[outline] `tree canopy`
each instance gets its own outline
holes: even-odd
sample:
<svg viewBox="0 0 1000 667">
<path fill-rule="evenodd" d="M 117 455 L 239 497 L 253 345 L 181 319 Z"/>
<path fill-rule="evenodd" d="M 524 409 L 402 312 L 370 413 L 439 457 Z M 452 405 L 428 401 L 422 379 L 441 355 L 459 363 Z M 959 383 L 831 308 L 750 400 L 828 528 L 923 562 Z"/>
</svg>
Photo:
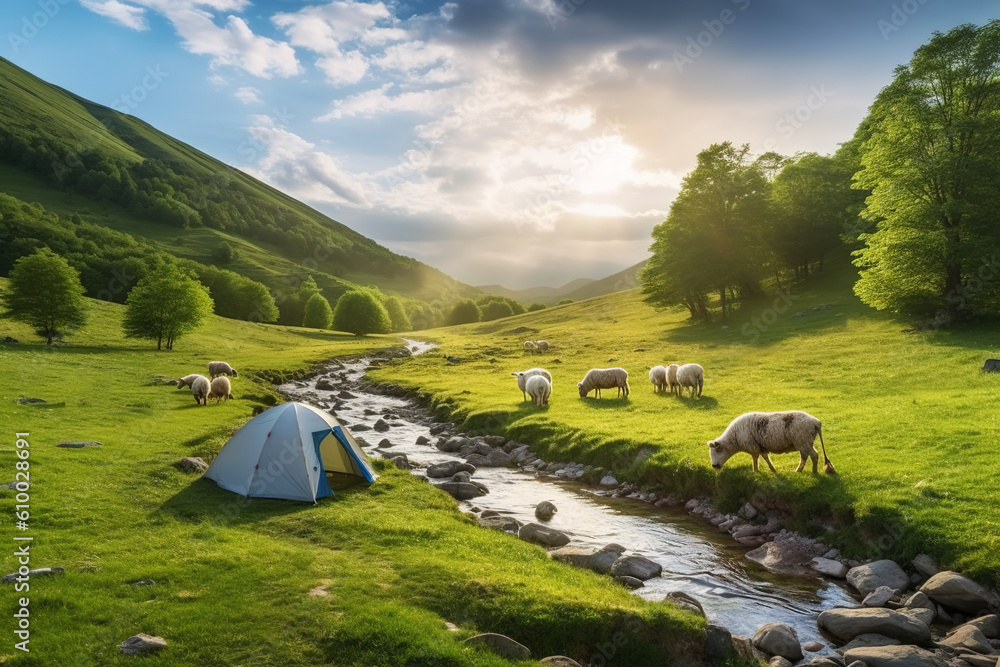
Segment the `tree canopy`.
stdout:
<svg viewBox="0 0 1000 667">
<path fill-rule="evenodd" d="M 329 329 L 333 320 L 333 312 L 328 300 L 318 292 L 314 292 L 305 305 L 302 327 L 321 329 Z"/>
<path fill-rule="evenodd" d="M 396 296 L 389 296 L 384 299 L 383 304 L 390 317 L 392 332 L 402 332 L 411 330 L 411 322 L 405 311 L 401 302 Z"/>
<path fill-rule="evenodd" d="M 70 329 L 82 326 L 86 320 L 86 303 L 83 297 L 84 288 L 80 281 L 80 273 L 64 259 L 47 248 L 41 248 L 33 254 L 24 256 L 14 262 L 9 275 L 9 290 L 3 297 L 4 317 L 27 323 L 39 335 L 46 338 L 47 345 L 51 345 L 54 339 L 63 335 Z"/>
<path fill-rule="evenodd" d="M 348 291 L 341 295 L 334 307 L 332 329 L 349 332 L 359 337 L 373 333 L 382 334 L 391 332 L 392 324 L 389 314 L 377 296 L 371 291 L 362 289 Z"/>
<path fill-rule="evenodd" d="M 446 321 L 446 325 L 455 325 L 473 323 L 481 321 L 482 315 L 480 308 L 472 299 L 463 299 L 456 304 L 448 314 Z"/>
<path fill-rule="evenodd" d="M 126 337 L 156 340 L 158 349 L 172 349 L 176 340 L 200 326 L 212 312 L 213 302 L 206 287 L 173 265 L 165 265 L 139 281 L 129 294 L 126 303 L 126 310 L 122 325 Z"/>
</svg>

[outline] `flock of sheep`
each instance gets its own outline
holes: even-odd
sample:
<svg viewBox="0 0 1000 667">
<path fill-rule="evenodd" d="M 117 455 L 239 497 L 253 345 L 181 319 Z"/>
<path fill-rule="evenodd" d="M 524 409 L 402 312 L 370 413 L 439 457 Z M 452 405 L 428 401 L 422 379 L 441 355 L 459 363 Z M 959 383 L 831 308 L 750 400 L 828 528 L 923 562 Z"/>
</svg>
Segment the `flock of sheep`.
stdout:
<svg viewBox="0 0 1000 667">
<path fill-rule="evenodd" d="M 818 472 L 818 453 L 814 447 L 815 438 L 819 437 L 823 453 L 826 474 L 835 474 L 836 470 L 826 453 L 820 420 L 802 411 L 747 412 L 734 419 L 720 436 L 708 443 L 710 459 L 713 468 L 718 469 L 734 454 L 744 452 L 752 457 L 754 472 L 759 471 L 758 459 L 762 457 L 772 472 L 776 471 L 768 455 L 797 451 L 800 455 L 800 462 L 795 472 L 802 472 L 810 459 L 814 473 Z M 690 389 L 691 398 L 702 395 L 704 383 L 704 368 L 696 363 L 656 365 L 648 371 L 654 393 L 666 391 L 681 397 L 685 388 Z M 617 388 L 619 397 L 628 397 L 630 390 L 627 371 L 621 367 L 600 369 L 591 369 L 577 385 L 580 397 L 585 398 L 592 390 L 599 399 L 602 389 Z M 552 391 L 552 377 L 550 372 L 542 367 L 513 373 L 524 400 L 529 396 L 535 406 L 546 406 Z M 524 351 L 535 351 L 541 349 L 537 344 L 544 343 L 546 351 L 550 346 L 547 341 L 524 341 Z"/>
<path fill-rule="evenodd" d="M 207 405 L 208 400 L 215 399 L 217 404 L 224 399 L 232 399 L 230 376 L 235 378 L 239 373 L 226 362 L 220 361 L 211 361 L 209 365 L 209 378 L 199 374 L 191 374 L 177 380 L 176 385 L 179 390 L 189 386 L 197 404 L 202 405 Z"/>
</svg>

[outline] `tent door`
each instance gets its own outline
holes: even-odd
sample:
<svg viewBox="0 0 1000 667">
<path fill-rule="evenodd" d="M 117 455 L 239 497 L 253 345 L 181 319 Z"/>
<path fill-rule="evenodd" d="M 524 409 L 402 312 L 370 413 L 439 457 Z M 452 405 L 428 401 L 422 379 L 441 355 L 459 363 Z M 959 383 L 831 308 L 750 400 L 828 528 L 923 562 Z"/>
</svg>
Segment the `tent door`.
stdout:
<svg viewBox="0 0 1000 667">
<path fill-rule="evenodd" d="M 333 495 L 333 491 L 330 486 L 325 473 L 321 450 L 320 452 L 322 439 L 314 437 L 314 443 L 316 455 L 320 468 L 318 477 L 316 497 L 319 498 Z"/>
</svg>

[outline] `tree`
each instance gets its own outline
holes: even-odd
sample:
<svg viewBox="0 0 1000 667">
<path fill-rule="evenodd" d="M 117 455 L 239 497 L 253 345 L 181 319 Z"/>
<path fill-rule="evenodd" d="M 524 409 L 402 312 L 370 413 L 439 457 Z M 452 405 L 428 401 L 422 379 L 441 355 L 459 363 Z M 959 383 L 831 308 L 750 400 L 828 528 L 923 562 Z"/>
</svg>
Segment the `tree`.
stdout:
<svg viewBox="0 0 1000 667">
<path fill-rule="evenodd" d="M 536 302 L 531 304 L 527 307 L 527 312 L 535 312 L 540 311 L 546 309 L 546 305 L 540 302 Z"/>
<path fill-rule="evenodd" d="M 895 69 L 893 82 L 880 92 L 868 115 L 861 153 L 862 170 L 854 176 L 858 187 L 871 190 L 863 215 L 877 224 L 875 231 L 861 236 L 866 246 L 854 254 L 862 273 L 854 290 L 864 302 L 876 308 L 921 315 L 937 312 L 937 320 L 943 324 L 976 312 L 1000 313 L 1000 287 L 997 283 L 995 261 L 988 260 L 1000 243 L 1000 231 L 994 221 L 1000 202 L 1000 159 L 1000 21 L 994 20 L 983 26 L 961 25 L 945 33 L 936 32 L 928 43 L 918 48 L 910 62 Z"/>
<path fill-rule="evenodd" d="M 507 302 L 500 300 L 491 300 L 482 305 L 481 312 L 482 321 L 493 321 L 505 317 L 509 317 L 514 314 L 512 308 Z"/>
<path fill-rule="evenodd" d="M 45 247 L 15 261 L 9 274 L 9 289 L 3 300 L 5 308 L 3 316 L 30 325 L 38 335 L 46 338 L 46 344 L 51 345 L 54 339 L 65 334 L 66 330 L 82 326 L 86 320 L 86 303 L 83 298 L 84 288 L 80 281 L 80 273 L 63 258 Z"/>
<path fill-rule="evenodd" d="M 389 296 L 384 299 L 383 304 L 389 314 L 392 332 L 401 332 L 411 330 L 411 323 L 399 299 L 394 296 Z"/>
<path fill-rule="evenodd" d="M 213 302 L 207 289 L 201 283 L 185 274 L 174 265 L 165 265 L 138 282 L 127 297 L 125 315 L 122 326 L 126 337 L 157 340 L 157 349 L 172 349 L 177 339 L 200 326 L 212 312 Z"/>
<path fill-rule="evenodd" d="M 348 291 L 341 295 L 337 302 L 333 312 L 333 329 L 352 333 L 359 337 L 372 333 L 390 333 L 392 326 L 391 320 L 387 311 L 378 298 L 370 291 L 362 289 Z"/>
<path fill-rule="evenodd" d="M 455 305 L 446 318 L 446 325 L 455 325 L 479 322 L 482 316 L 480 309 L 472 299 L 463 299 Z"/>
<path fill-rule="evenodd" d="M 211 258 L 214 263 L 223 264 L 227 264 L 231 263 L 237 259 L 238 255 L 237 251 L 227 242 L 223 241 L 212 253 Z"/>
<path fill-rule="evenodd" d="M 735 300 L 760 293 L 759 280 L 768 252 L 764 239 L 764 229 L 768 214 L 768 183 L 765 172 L 774 168 L 773 154 L 767 154 L 752 162 L 748 145 L 736 148 L 729 142 L 712 145 L 698 154 L 698 166 L 683 180 L 680 192 L 672 204 L 667 219 L 653 230 L 652 257 L 640 274 L 646 301 L 658 306 L 686 305 L 694 318 L 709 321 L 708 294 L 718 293 L 723 320 Z"/>
<path fill-rule="evenodd" d="M 328 300 L 319 293 L 314 293 L 305 304 L 304 315 L 302 326 L 305 327 L 319 329 L 329 329 L 333 319 L 333 312 Z"/>
</svg>

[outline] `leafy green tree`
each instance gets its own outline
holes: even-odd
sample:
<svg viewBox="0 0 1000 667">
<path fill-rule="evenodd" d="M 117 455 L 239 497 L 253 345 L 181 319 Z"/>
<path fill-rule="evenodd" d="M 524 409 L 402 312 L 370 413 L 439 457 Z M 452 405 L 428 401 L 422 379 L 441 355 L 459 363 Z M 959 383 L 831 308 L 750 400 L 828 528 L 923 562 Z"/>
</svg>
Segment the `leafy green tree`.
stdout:
<svg viewBox="0 0 1000 667">
<path fill-rule="evenodd" d="M 384 299 L 383 304 L 389 314 L 392 325 L 391 332 L 401 332 L 411 330 L 411 323 L 404 309 L 400 300 L 394 296 L 389 296 Z"/>
<path fill-rule="evenodd" d="M 527 312 L 535 312 L 540 311 L 546 309 L 546 305 L 542 303 L 537 302 L 530 304 L 527 308 Z"/>
<path fill-rule="evenodd" d="M 46 338 L 47 345 L 51 345 L 54 339 L 63 335 L 69 329 L 82 326 L 86 320 L 86 303 L 83 298 L 84 288 L 80 281 L 79 272 L 64 259 L 47 248 L 41 248 L 33 254 L 24 256 L 15 261 L 9 275 L 9 289 L 3 299 L 5 310 L 3 316 L 30 325 L 38 335 Z"/>
<path fill-rule="evenodd" d="M 305 306 L 302 326 L 310 328 L 321 329 L 329 329 L 333 319 L 333 311 L 327 299 L 319 293 L 314 293 L 309 299 Z"/>
<path fill-rule="evenodd" d="M 509 317 L 514 314 L 512 308 L 507 302 L 500 300 L 491 300 L 482 305 L 481 312 L 482 321 L 493 321 L 505 317 Z"/>
<path fill-rule="evenodd" d="M 463 299 L 455 305 L 449 313 L 446 319 L 446 325 L 455 325 L 479 322 L 482 318 L 482 314 L 478 305 L 472 299 Z"/>
<path fill-rule="evenodd" d="M 667 219 L 653 230 L 652 257 L 640 274 L 646 301 L 657 306 L 686 305 L 694 318 L 709 321 L 708 294 L 718 294 L 723 320 L 734 299 L 759 294 L 759 279 L 769 252 L 764 240 L 764 231 L 769 212 L 767 172 L 775 166 L 770 153 L 754 161 L 750 159 L 749 146 L 735 147 L 729 142 L 713 145 L 699 153 L 697 167 L 683 180 L 680 192 L 672 204 Z"/>
<path fill-rule="evenodd" d="M 157 340 L 157 349 L 173 349 L 175 340 L 199 327 L 212 312 L 213 302 L 207 289 L 201 283 L 185 274 L 174 265 L 165 265 L 139 281 L 129 294 L 126 303 L 126 310 L 122 325 L 126 337 Z"/>
<path fill-rule="evenodd" d="M 526 313 L 526 308 L 522 303 L 512 298 L 504 296 L 487 294 L 478 298 L 476 301 L 477 304 L 483 312 L 483 319 L 487 320 L 485 312 L 487 305 L 494 302 L 504 303 L 510 308 L 511 314 L 516 315 Z M 501 308 L 498 312 L 506 313 L 506 310 Z M 496 317 L 491 319 L 497 319 Z"/>
<path fill-rule="evenodd" d="M 229 243 L 224 241 L 213 251 L 211 258 L 214 263 L 221 264 L 227 264 L 231 263 L 237 259 L 238 255 L 235 249 Z"/>
<path fill-rule="evenodd" d="M 341 295 L 337 302 L 333 312 L 333 329 L 352 333 L 359 337 L 373 333 L 381 334 L 390 332 L 392 327 L 390 316 L 378 297 L 369 290 L 350 290 Z"/>
<path fill-rule="evenodd" d="M 563 305 L 570 304 L 576 302 L 572 299 L 570 299 L 566 298 L 568 299 L 563 299 L 559 301 L 557 305 Z"/>
<path fill-rule="evenodd" d="M 1000 205 L 1000 24 L 995 19 L 983 26 L 961 25 L 945 33 L 936 32 L 928 43 L 918 48 L 909 63 L 896 68 L 892 83 L 881 91 L 870 110 L 861 155 L 862 169 L 855 177 L 858 186 L 871 191 L 863 215 L 877 224 L 875 232 L 861 236 L 866 246 L 856 253 L 855 263 L 862 271 L 854 290 L 864 302 L 876 308 L 921 315 L 937 312 L 937 320 L 944 325 L 970 313 L 1000 313 L 1000 289 L 995 262 L 989 260 L 1000 243 L 1000 230 L 994 220 Z"/>
</svg>

